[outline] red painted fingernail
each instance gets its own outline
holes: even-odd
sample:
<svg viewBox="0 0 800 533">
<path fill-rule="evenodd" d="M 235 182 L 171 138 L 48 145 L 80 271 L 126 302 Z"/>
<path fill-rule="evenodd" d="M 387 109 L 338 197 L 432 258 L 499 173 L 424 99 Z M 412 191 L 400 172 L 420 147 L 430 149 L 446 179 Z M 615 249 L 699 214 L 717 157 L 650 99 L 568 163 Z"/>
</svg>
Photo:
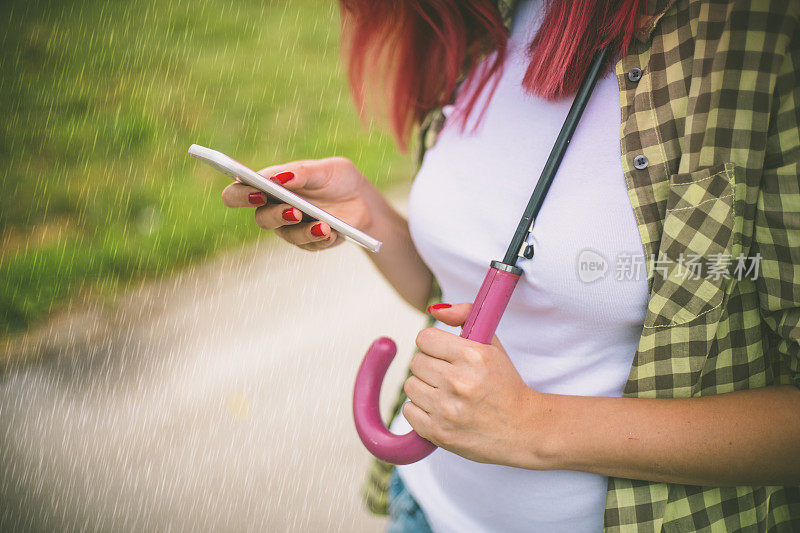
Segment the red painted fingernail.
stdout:
<svg viewBox="0 0 800 533">
<path fill-rule="evenodd" d="M 266 199 L 264 193 L 260 192 L 253 192 L 248 195 L 248 202 L 253 205 L 262 205 L 266 203 Z"/>
<path fill-rule="evenodd" d="M 324 233 L 321 226 L 321 223 L 316 223 L 310 230 L 311 234 L 317 237 L 323 237 Z"/>
<path fill-rule="evenodd" d="M 290 171 L 281 171 L 272 176 L 270 179 L 274 181 L 278 181 L 279 183 L 284 184 L 294 178 L 294 173 Z"/>
<path fill-rule="evenodd" d="M 430 310 L 435 310 L 444 309 L 452 307 L 452 305 L 451 304 L 443 303 L 437 303 L 439 304 L 434 304 L 428 307 L 428 312 L 432 311 Z"/>
<path fill-rule="evenodd" d="M 299 219 L 295 213 L 294 208 L 287 208 L 282 211 L 282 218 L 287 221 L 294 222 L 301 220 Z"/>
</svg>

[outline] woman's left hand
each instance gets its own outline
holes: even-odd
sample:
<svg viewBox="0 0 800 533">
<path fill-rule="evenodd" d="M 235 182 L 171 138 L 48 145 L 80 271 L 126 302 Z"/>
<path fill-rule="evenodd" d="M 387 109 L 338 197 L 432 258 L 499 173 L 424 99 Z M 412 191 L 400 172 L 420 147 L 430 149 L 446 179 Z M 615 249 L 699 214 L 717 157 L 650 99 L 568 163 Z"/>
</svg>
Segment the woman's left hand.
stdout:
<svg viewBox="0 0 800 533">
<path fill-rule="evenodd" d="M 531 468 L 537 466 L 536 452 L 533 448 L 539 437 L 550 409 L 547 395 L 539 393 L 525 384 L 497 337 L 488 346 L 436 328 L 427 328 L 419 332 L 416 343 L 420 351 L 413 356 L 410 366 L 413 375 L 406 381 L 404 389 L 410 400 L 403 406 L 403 414 L 418 434 L 437 445 L 473 461 Z M 473 304 L 464 303 L 442 308 L 429 310 L 435 318 L 451 326 L 463 325 Z"/>
</svg>

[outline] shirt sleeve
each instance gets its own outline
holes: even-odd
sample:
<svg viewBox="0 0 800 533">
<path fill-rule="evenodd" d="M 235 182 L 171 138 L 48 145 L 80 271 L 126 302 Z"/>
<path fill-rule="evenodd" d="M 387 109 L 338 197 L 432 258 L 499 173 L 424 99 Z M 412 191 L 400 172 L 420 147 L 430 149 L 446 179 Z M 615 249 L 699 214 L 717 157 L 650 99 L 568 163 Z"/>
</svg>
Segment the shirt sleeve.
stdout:
<svg viewBox="0 0 800 533">
<path fill-rule="evenodd" d="M 753 251 L 759 255 L 759 272 L 756 281 L 761 316 L 770 330 L 770 342 L 764 343 L 780 360 L 780 367 L 788 370 L 794 384 L 800 388 L 800 33 L 795 31 L 777 78 L 766 148 L 764 169 L 755 213 Z"/>
</svg>

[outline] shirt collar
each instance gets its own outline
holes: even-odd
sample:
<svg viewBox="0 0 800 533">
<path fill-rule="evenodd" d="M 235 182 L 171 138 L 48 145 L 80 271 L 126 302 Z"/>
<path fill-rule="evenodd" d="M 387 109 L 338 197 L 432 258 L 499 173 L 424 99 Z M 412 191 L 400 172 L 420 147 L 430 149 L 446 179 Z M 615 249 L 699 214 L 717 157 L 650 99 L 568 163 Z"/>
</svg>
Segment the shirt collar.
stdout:
<svg viewBox="0 0 800 533">
<path fill-rule="evenodd" d="M 643 42 L 647 41 L 659 21 L 676 0 L 642 0 L 644 5 L 642 14 L 638 18 L 637 25 L 636 38 Z M 498 7 L 506 27 L 507 32 L 510 32 L 512 18 L 516 6 L 520 0 L 498 0 Z"/>
<path fill-rule="evenodd" d="M 645 42 L 649 39 L 654 29 L 660 20 L 676 0 L 643 0 L 644 5 L 643 12 L 638 18 L 636 36 L 640 41 Z"/>
</svg>

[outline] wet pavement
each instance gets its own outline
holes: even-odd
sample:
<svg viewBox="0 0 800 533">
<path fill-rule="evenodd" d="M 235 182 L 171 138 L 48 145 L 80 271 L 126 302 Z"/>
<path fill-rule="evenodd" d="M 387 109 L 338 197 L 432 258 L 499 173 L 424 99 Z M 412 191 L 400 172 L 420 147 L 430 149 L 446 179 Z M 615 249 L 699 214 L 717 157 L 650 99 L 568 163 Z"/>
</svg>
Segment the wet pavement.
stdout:
<svg viewBox="0 0 800 533">
<path fill-rule="evenodd" d="M 360 504 L 360 487 L 370 458 L 357 439 L 350 410 L 353 380 L 361 357 L 373 338 L 387 334 L 397 341 L 400 351 L 382 395 L 385 413 L 400 385 L 416 332 L 424 325 L 424 316 L 401 301 L 375 270 L 362 250 L 349 242 L 322 253 L 303 252 L 275 239 L 266 239 L 199 265 L 171 279 L 147 283 L 128 292 L 111 305 L 82 305 L 15 343 L 11 360 L 0 373 L 0 531 L 383 531 L 386 521 L 369 515 Z"/>
</svg>

